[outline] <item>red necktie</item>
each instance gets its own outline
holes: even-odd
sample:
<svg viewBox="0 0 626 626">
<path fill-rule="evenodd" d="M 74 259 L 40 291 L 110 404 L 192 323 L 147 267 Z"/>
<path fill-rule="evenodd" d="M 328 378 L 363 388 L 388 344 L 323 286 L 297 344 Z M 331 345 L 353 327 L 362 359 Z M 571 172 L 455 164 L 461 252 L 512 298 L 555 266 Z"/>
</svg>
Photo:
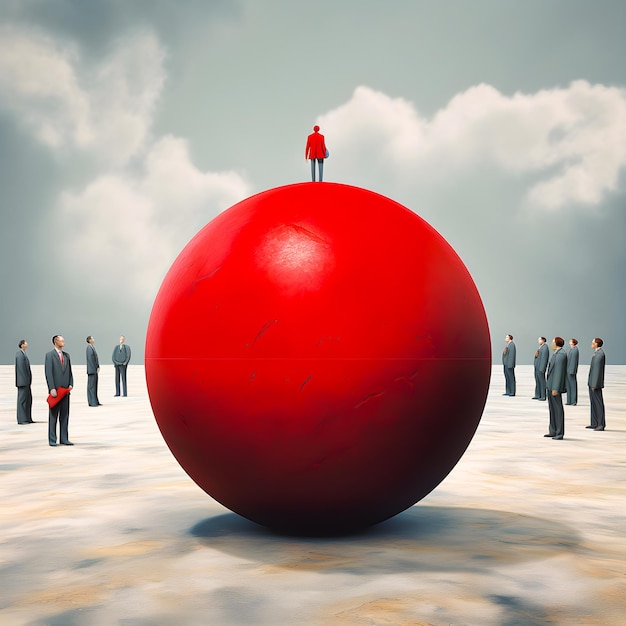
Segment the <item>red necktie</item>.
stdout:
<svg viewBox="0 0 626 626">
<path fill-rule="evenodd" d="M 63 354 L 61 351 L 59 354 L 62 367 L 64 365 L 64 361 Z"/>
</svg>

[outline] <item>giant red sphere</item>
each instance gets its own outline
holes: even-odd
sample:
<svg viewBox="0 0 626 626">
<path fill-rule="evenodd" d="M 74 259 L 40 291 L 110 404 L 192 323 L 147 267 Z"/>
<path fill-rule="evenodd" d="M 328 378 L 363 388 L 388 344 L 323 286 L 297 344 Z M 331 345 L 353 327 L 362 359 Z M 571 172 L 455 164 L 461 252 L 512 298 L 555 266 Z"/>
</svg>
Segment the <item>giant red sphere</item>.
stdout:
<svg viewBox="0 0 626 626">
<path fill-rule="evenodd" d="M 180 465 L 201 488 L 229 509 L 255 522 L 285 531 L 318 533 L 344 531 L 380 522 L 408 508 L 435 488 L 458 462 L 477 428 L 487 395 L 491 365 L 489 333 L 484 309 L 470 274 L 449 244 L 427 223 L 405 207 L 381 195 L 360 188 L 332 183 L 302 183 L 271 189 L 241 201 L 211 221 L 186 246 L 167 273 L 153 307 L 147 334 L 145 368 L 152 409 L 164 438 Z"/>
</svg>

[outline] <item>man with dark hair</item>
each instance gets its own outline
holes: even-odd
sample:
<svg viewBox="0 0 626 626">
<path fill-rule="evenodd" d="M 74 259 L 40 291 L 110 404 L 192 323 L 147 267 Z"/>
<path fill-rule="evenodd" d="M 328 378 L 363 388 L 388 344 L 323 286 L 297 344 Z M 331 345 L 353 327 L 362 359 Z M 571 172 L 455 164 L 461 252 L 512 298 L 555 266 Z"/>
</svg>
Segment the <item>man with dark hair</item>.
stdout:
<svg viewBox="0 0 626 626">
<path fill-rule="evenodd" d="M 605 354 L 602 348 L 604 341 L 600 338 L 594 338 L 591 344 L 591 346 L 594 351 L 591 361 L 588 380 L 589 391 L 591 404 L 591 424 L 585 428 L 591 428 L 597 431 L 601 431 L 605 430 L 605 409 L 602 390 L 604 386 L 605 358 Z"/>
<path fill-rule="evenodd" d="M 535 389 L 535 393 L 532 399 L 544 401 L 546 400 L 546 372 L 549 356 L 549 351 L 545 337 L 538 337 L 538 348 L 535 353 L 534 360 Z"/>
<path fill-rule="evenodd" d="M 121 335 L 119 345 L 113 349 L 112 360 L 115 367 L 115 387 L 116 391 L 115 396 L 120 397 L 120 379 L 121 379 L 123 391 L 123 396 L 127 396 L 127 366 L 131 356 L 131 349 L 125 342 L 125 337 Z"/>
<path fill-rule="evenodd" d="M 549 413 L 549 433 L 543 436 L 558 440 L 562 440 L 564 436 L 564 412 L 561 394 L 565 392 L 567 361 L 566 355 L 563 349 L 564 343 L 564 339 L 560 337 L 555 337 L 552 343 L 554 351 L 549 361 L 547 369 L 547 386 Z"/>
<path fill-rule="evenodd" d="M 577 405 L 577 393 L 578 389 L 577 384 L 577 373 L 579 362 L 579 350 L 577 346 L 579 340 L 572 338 L 569 342 L 570 349 L 567 353 L 567 367 L 566 386 L 567 394 L 566 405 Z"/>
<path fill-rule="evenodd" d="M 516 347 L 511 334 L 506 334 L 505 339 L 506 345 L 503 351 L 502 360 L 504 370 L 505 382 L 505 393 L 502 395 L 511 396 L 516 396 L 516 390 L 515 368 L 516 362 Z"/>
<path fill-rule="evenodd" d="M 21 339 L 18 343 L 18 351 L 15 358 L 15 384 L 18 390 L 17 401 L 17 423 L 21 425 L 26 424 L 35 423 L 32 419 L 32 394 L 31 390 L 32 378 L 32 374 L 29 360 L 26 351 L 28 344 L 25 339 Z"/>
<path fill-rule="evenodd" d="M 65 343 L 64 337 L 55 334 L 52 339 L 54 349 L 45 355 L 45 375 L 50 395 L 54 398 L 58 397 L 60 388 L 71 390 L 73 386 L 73 378 L 70 355 L 63 350 Z M 49 446 L 57 446 L 57 419 L 59 422 L 59 438 L 61 445 L 74 445 L 69 439 L 68 433 L 70 398 L 69 391 L 56 405 L 49 407 Z"/>
<path fill-rule="evenodd" d="M 87 388 L 87 393 L 88 405 L 91 407 L 96 407 L 101 405 L 98 399 L 97 393 L 98 389 L 99 360 L 94 345 L 94 339 L 91 335 L 86 338 L 87 345 L 86 350 L 86 366 L 88 379 Z"/>
</svg>

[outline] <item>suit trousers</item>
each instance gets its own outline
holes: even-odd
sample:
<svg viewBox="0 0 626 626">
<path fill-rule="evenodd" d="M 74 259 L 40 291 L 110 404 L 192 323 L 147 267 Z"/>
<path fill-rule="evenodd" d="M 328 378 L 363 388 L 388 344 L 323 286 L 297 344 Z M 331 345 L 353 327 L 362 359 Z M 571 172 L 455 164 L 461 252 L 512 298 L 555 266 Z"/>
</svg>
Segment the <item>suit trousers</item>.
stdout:
<svg viewBox="0 0 626 626">
<path fill-rule="evenodd" d="M 514 368 L 507 368 L 505 365 L 504 369 L 505 383 L 505 393 L 512 396 L 516 396 L 516 385 L 515 372 Z"/>
<path fill-rule="evenodd" d="M 93 374 L 88 374 L 87 391 L 87 397 L 89 406 L 98 406 L 99 402 L 97 393 L 98 387 L 98 374 L 97 373 Z"/>
<path fill-rule="evenodd" d="M 561 394 L 554 396 L 549 391 L 548 395 L 549 417 L 549 434 L 553 436 L 557 436 L 564 437 L 564 411 Z"/>
<path fill-rule="evenodd" d="M 602 388 L 593 389 L 589 387 L 590 400 L 591 404 L 591 425 L 595 428 L 605 428 L 605 408 L 603 400 Z"/>
<path fill-rule="evenodd" d="M 542 400 L 546 400 L 546 380 L 545 373 L 535 369 L 535 392 L 534 397 Z"/>
<path fill-rule="evenodd" d="M 52 444 L 57 443 L 56 433 L 57 429 L 57 419 L 59 423 L 59 427 L 60 443 L 65 444 L 69 442 L 68 430 L 69 418 L 70 396 L 69 394 L 53 407 L 49 408 L 49 443 Z"/>
<path fill-rule="evenodd" d="M 17 423 L 20 424 L 32 423 L 32 394 L 30 386 L 18 386 L 17 405 Z"/>
<path fill-rule="evenodd" d="M 569 372 L 566 376 L 567 403 L 568 404 L 577 404 L 577 394 L 578 390 L 577 383 L 577 378 L 576 374 L 569 374 Z"/>
<path fill-rule="evenodd" d="M 127 397 L 127 365 L 115 364 L 115 387 L 116 391 L 115 395 L 118 396 L 120 395 L 120 379 L 121 379 L 123 391 L 123 395 Z"/>
<path fill-rule="evenodd" d="M 319 175 L 319 182 L 323 182 L 323 177 L 324 159 L 319 158 L 317 159 L 311 159 L 311 168 L 312 182 L 316 182 L 315 173 L 315 162 L 317 161 L 318 165 Z"/>
</svg>

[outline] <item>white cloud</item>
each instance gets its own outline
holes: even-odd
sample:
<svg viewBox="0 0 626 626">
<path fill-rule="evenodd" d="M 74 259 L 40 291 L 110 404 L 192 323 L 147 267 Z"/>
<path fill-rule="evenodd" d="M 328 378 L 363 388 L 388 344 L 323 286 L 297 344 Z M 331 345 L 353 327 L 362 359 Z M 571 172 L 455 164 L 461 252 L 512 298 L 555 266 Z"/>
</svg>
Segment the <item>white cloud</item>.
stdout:
<svg viewBox="0 0 626 626">
<path fill-rule="evenodd" d="M 479 85 L 457 95 L 430 119 L 421 116 L 411 103 L 364 87 L 357 88 L 349 102 L 320 117 L 320 123 L 328 137 L 332 137 L 333 155 L 342 160 L 335 164 L 344 170 L 369 168 L 371 172 L 384 172 L 405 182 L 440 183 L 458 171 L 474 171 L 485 166 L 495 167 L 513 177 L 528 176 L 532 181 L 527 191 L 527 200 L 534 206 L 556 209 L 573 204 L 596 206 L 609 193 L 616 190 L 621 170 L 626 167 L 626 90 L 576 81 L 567 87 L 540 91 L 534 94 L 517 94 L 505 96 L 489 85 Z"/>
<path fill-rule="evenodd" d="M 225 208 L 250 195 L 250 188 L 241 176 L 233 172 L 205 173 L 196 169 L 190 159 L 187 143 L 180 138 L 166 137 L 156 143 L 147 155 L 144 169 L 139 175 L 104 174 L 78 193 L 67 192 L 63 194 L 54 218 L 58 232 L 64 233 L 64 261 L 72 265 L 74 278 L 85 292 L 102 293 L 122 293 L 129 301 L 145 305 L 152 301 L 164 274 L 182 248 L 197 230 Z"/>
<path fill-rule="evenodd" d="M 75 284 L 84 295 L 123 294 L 130 304 L 145 306 L 154 296 L 164 273 L 186 242 L 206 223 L 221 211 L 250 194 L 250 186 L 240 174 L 233 172 L 202 172 L 193 165 L 186 140 L 170 136 L 155 138 L 150 136 L 156 105 L 165 81 L 164 64 L 165 52 L 152 34 L 140 33 L 119 42 L 108 58 L 96 63 L 86 63 L 76 46 L 53 39 L 41 32 L 3 27 L 0 31 L 0 104 L 29 129 L 37 139 L 55 153 L 93 157 L 97 175 L 81 189 L 62 192 L 55 208 L 49 215 L 50 225 L 63 234 L 63 258 L 58 259 L 63 267 L 71 264 Z"/>
<path fill-rule="evenodd" d="M 28 127 L 39 141 L 56 151 L 71 149 L 86 153 L 111 164 L 124 164 L 144 147 L 152 121 L 153 112 L 165 79 L 163 66 L 165 53 L 151 33 L 141 33 L 121 42 L 107 59 L 94 67 L 81 59 L 78 48 L 70 43 L 55 40 L 40 31 L 4 26 L 0 30 L 0 107 L 13 113 L 20 123 Z"/>
</svg>

